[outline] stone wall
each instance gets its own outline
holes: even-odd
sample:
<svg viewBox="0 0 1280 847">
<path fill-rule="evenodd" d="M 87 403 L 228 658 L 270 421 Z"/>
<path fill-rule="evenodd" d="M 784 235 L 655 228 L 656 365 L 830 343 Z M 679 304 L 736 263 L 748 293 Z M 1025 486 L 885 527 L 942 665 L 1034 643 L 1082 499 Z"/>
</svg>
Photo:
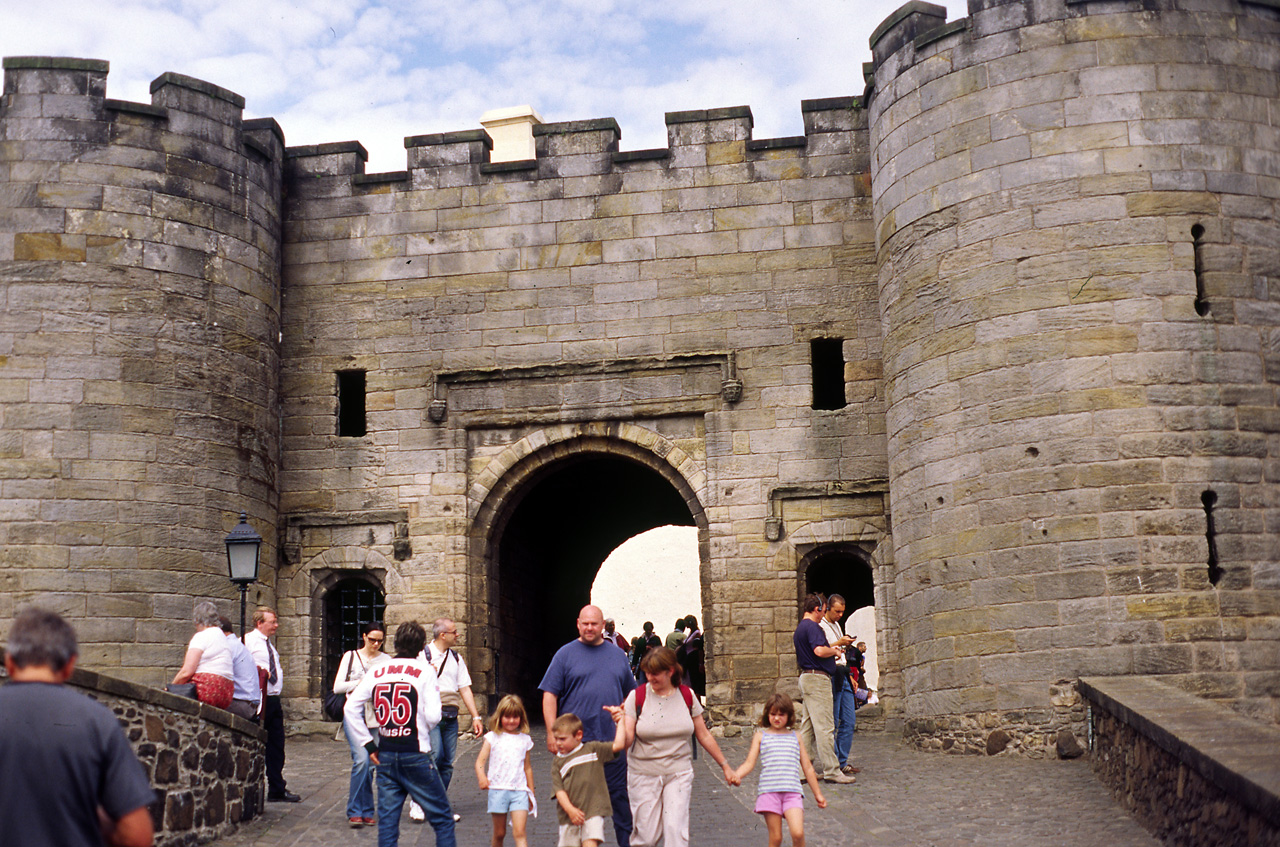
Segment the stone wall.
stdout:
<svg viewBox="0 0 1280 847">
<path fill-rule="evenodd" d="M 239 824 L 261 813 L 265 800 L 265 731 L 258 726 L 219 709 L 163 691 L 77 668 L 69 684 L 110 708 L 117 715 L 157 794 L 151 810 L 158 847 L 191 847 L 234 832 Z"/>
<path fill-rule="evenodd" d="M 882 395 L 868 193 L 865 114 L 850 98 L 804 103 L 805 137 L 754 140 L 750 110 L 739 108 L 668 114 L 668 148 L 619 152 L 620 130 L 611 119 L 539 125 L 533 161 L 489 164 L 486 135 L 477 131 L 409 138 L 407 171 L 363 175 L 363 150 L 354 142 L 289 149 L 284 360 L 286 469 L 281 478 L 282 514 L 292 516 L 403 510 L 408 556 L 397 558 L 392 527 L 376 517 L 351 526 L 302 528 L 279 586 L 284 614 L 302 620 L 298 635 L 315 634 L 313 589 L 336 570 L 373 573 L 384 582 L 395 618 L 451 613 L 463 626 L 469 661 L 485 691 L 504 620 L 496 548 L 522 487 L 577 456 L 622 457 L 667 478 L 702 531 L 702 576 L 713 704 L 752 713 L 780 678 L 794 675 L 789 639 L 796 622 L 798 544 L 855 540 L 873 551 L 884 537 Z M 845 405 L 832 411 L 811 408 L 809 341 L 817 336 L 843 339 Z M 368 379 L 368 435 L 344 438 L 336 432 L 336 372 L 363 369 Z M 826 510 L 773 494 L 787 485 L 813 488 Z M 766 538 L 766 520 L 776 509 L 781 531 Z M 565 532 L 572 534 L 574 504 L 565 503 Z M 544 620 L 521 638 L 541 638 Z"/>
<path fill-rule="evenodd" d="M 1278 720 L 1280 534 L 1276 534 L 1278 463 L 1280 164 L 1275 155 L 1280 22 L 1273 4 L 971 0 L 969 17 L 946 24 L 944 8 L 910 2 L 877 29 L 868 97 L 884 348 L 895 573 L 908 725 L 965 741 L 971 725 L 1018 727 L 1032 713 L 1079 732 L 1078 713 L 1053 707 L 1054 688 L 1083 674 L 1158 673 L 1272 721 Z"/>
<path fill-rule="evenodd" d="M 1280 844 L 1280 781 L 1275 762 L 1280 750 L 1280 731 L 1252 723 L 1217 704 L 1191 696 L 1155 678 L 1097 679 L 1083 680 L 1081 686 L 1090 709 L 1091 765 L 1098 778 L 1111 789 L 1123 806 L 1168 847 L 1248 847 Z"/>
</svg>

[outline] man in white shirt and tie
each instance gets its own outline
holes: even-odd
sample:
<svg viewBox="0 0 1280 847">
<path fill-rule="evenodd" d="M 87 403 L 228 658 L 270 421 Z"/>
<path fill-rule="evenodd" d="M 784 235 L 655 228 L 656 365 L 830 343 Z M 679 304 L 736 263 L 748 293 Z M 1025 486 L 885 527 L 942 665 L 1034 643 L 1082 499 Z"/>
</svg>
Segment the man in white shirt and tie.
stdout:
<svg viewBox="0 0 1280 847">
<path fill-rule="evenodd" d="M 288 791 L 282 773 L 285 757 L 284 744 L 285 736 L 281 696 L 283 681 L 278 652 L 269 640 L 279 627 L 277 614 L 269 607 L 258 607 L 253 614 L 254 629 L 245 634 L 245 644 L 258 666 L 267 671 L 267 683 L 264 691 L 262 719 L 267 735 L 265 755 L 268 786 L 267 801 L 297 802 L 301 799 L 298 795 Z"/>
</svg>

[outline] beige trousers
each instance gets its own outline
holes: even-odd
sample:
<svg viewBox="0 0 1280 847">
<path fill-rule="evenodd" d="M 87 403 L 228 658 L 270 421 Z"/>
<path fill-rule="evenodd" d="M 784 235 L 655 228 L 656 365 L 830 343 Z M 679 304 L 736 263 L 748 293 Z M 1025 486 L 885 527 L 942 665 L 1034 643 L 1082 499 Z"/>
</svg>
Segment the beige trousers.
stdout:
<svg viewBox="0 0 1280 847">
<path fill-rule="evenodd" d="M 839 762 L 835 752 L 834 700 L 831 679 L 824 674 L 802 673 L 799 677 L 799 686 L 803 695 L 804 715 L 799 732 L 815 768 L 821 778 L 834 777 L 841 773 Z"/>
<path fill-rule="evenodd" d="M 665 847 L 688 847 L 690 802 L 694 773 L 692 769 L 678 773 L 658 776 L 637 774 L 632 766 L 628 771 L 628 791 L 633 820 L 633 828 L 630 841 L 632 847 L 654 847 L 661 838 Z"/>
</svg>

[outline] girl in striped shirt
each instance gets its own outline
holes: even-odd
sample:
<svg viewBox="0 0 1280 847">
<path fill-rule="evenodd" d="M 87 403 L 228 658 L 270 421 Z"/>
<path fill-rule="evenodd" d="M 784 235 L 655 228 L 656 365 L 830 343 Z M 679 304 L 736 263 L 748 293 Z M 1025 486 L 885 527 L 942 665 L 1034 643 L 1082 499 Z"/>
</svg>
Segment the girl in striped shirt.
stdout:
<svg viewBox="0 0 1280 847">
<path fill-rule="evenodd" d="M 795 709 L 791 698 L 785 694 L 775 693 L 768 700 L 763 709 L 759 728 L 754 734 L 746 761 L 734 772 L 739 779 L 751 772 L 759 760 L 761 767 L 755 811 L 765 817 L 770 847 L 780 847 L 782 840 L 782 820 L 786 820 L 794 847 L 804 847 L 803 802 L 800 782 L 801 772 L 811 789 L 818 807 L 823 809 L 827 805 L 814 768 L 794 729 Z"/>
</svg>

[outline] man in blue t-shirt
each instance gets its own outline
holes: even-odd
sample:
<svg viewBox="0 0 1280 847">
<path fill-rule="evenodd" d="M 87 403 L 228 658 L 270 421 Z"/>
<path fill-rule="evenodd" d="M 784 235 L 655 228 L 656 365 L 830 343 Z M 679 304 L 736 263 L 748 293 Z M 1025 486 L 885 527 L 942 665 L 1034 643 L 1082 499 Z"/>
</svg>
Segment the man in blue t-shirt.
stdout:
<svg viewBox="0 0 1280 847">
<path fill-rule="evenodd" d="M 0 820 L 6 831 L 0 842 L 40 847 L 148 847 L 153 843 L 153 822 L 148 806 L 157 799 L 147 776 L 111 710 L 64 685 L 72 675 L 78 652 L 75 631 L 62 617 L 51 611 L 28 607 L 13 620 L 3 663 L 11 681 L 0 688 Z"/>
<path fill-rule="evenodd" d="M 835 749 L 835 732 L 832 685 L 831 681 L 836 671 L 835 657 L 839 651 L 830 645 L 819 623 L 825 611 L 825 603 L 819 595 L 809 594 L 804 599 L 803 616 L 793 635 L 793 641 L 799 673 L 799 683 L 804 705 L 804 716 L 801 723 L 800 735 L 803 742 L 812 752 L 810 756 L 824 781 L 841 784 L 856 783 L 855 776 L 842 773 Z"/>
<path fill-rule="evenodd" d="M 619 706 L 636 684 L 625 653 L 605 641 L 604 634 L 604 615 L 598 607 L 589 604 L 581 609 L 577 621 L 579 638 L 563 646 L 554 656 L 539 686 L 543 692 L 543 716 L 547 728 L 547 749 L 555 755 L 557 749 L 550 729 L 560 713 L 573 713 L 582 720 L 584 741 L 612 741 L 615 733 L 614 721 L 604 706 Z M 618 847 L 629 847 L 632 822 L 626 785 L 627 777 L 625 752 L 604 766 L 613 812 L 613 821 Z"/>
</svg>

